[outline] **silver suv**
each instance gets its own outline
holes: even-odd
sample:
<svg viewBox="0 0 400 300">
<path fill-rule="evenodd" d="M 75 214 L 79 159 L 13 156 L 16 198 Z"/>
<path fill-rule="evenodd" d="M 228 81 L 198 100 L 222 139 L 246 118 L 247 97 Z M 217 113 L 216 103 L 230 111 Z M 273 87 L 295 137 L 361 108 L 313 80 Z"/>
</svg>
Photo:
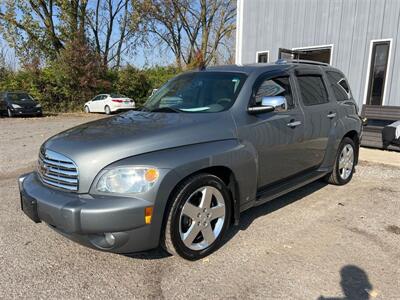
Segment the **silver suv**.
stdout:
<svg viewBox="0 0 400 300">
<path fill-rule="evenodd" d="M 362 123 L 357 113 L 357 108 L 345 76 L 338 70 L 329 66 L 310 62 L 279 62 L 274 64 L 262 64 L 242 66 L 225 66 L 184 73 L 166 83 L 140 109 L 72 128 L 49 139 L 41 146 L 37 171 L 21 176 L 19 180 L 22 209 L 34 222 L 45 222 L 52 228 L 75 241 L 92 248 L 119 253 L 128 253 L 146 250 L 161 246 L 168 252 L 190 260 L 202 258 L 219 247 L 229 226 L 240 222 L 240 213 L 247 209 L 264 203 L 322 177 L 332 184 L 343 185 L 351 180 L 358 157 Z"/>
</svg>

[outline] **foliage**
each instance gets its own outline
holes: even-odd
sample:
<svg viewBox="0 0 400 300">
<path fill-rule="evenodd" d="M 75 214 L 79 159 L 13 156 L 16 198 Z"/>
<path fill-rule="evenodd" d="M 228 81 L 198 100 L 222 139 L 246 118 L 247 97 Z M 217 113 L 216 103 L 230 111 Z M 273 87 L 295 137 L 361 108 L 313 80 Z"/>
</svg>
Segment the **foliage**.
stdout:
<svg viewBox="0 0 400 300">
<path fill-rule="evenodd" d="M 82 111 L 84 103 L 100 93 L 117 92 L 128 96 L 136 101 L 137 105 L 142 105 L 154 88 L 158 88 L 165 82 L 181 71 L 174 67 L 157 67 L 140 70 L 130 66 L 117 70 L 104 71 L 101 65 L 93 65 L 86 55 L 86 58 L 89 63 L 84 64 L 79 68 L 75 68 L 71 65 L 61 58 L 49 66 L 42 68 L 33 68 L 21 70 L 14 72 L 8 70 L 5 72 L 0 71 L 0 91 L 9 90 L 24 90 L 31 94 L 36 100 L 40 102 L 46 111 L 58 112 L 77 111 Z M 72 54 L 68 52 L 69 47 L 66 47 L 67 53 L 61 57 L 70 57 Z M 92 74 L 89 69 L 93 69 Z"/>
<path fill-rule="evenodd" d="M 201 68 L 207 65 L 221 63 L 221 57 L 232 57 L 230 42 L 235 28 L 236 0 L 230 0 L 51 0 L 3 0 L 0 4 L 0 35 L 19 60 L 17 71 L 7 65 L 5 52 L 0 48 L 0 90 L 25 90 L 37 99 L 47 111 L 68 111 L 81 110 L 84 103 L 99 93 L 118 92 L 133 98 L 140 106 L 147 98 L 153 89 L 160 86 L 183 69 Z M 126 58 L 144 45 L 151 49 L 161 48 L 172 53 L 175 57 L 174 66 L 138 69 L 126 63 Z"/>
</svg>

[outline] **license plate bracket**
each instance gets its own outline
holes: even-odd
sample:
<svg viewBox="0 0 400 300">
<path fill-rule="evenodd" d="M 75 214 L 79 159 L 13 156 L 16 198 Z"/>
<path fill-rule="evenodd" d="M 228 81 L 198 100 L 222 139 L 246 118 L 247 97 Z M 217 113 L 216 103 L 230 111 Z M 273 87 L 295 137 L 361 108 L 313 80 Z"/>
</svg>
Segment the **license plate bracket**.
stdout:
<svg viewBox="0 0 400 300">
<path fill-rule="evenodd" d="M 21 208 L 26 215 L 33 221 L 36 223 L 40 223 L 41 221 L 38 215 L 37 205 L 37 201 L 35 199 L 28 197 L 22 193 L 20 193 L 21 204 Z"/>
</svg>

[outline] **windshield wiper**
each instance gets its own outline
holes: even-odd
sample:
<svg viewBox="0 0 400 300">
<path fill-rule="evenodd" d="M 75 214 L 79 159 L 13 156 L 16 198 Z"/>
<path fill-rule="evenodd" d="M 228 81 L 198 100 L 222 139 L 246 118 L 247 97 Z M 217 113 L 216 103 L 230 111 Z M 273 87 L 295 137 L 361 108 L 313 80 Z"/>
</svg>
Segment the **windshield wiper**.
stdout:
<svg viewBox="0 0 400 300">
<path fill-rule="evenodd" d="M 170 107 L 162 107 L 160 108 L 156 108 L 149 111 L 152 112 L 168 112 L 179 113 L 182 111 L 176 108 Z"/>
</svg>

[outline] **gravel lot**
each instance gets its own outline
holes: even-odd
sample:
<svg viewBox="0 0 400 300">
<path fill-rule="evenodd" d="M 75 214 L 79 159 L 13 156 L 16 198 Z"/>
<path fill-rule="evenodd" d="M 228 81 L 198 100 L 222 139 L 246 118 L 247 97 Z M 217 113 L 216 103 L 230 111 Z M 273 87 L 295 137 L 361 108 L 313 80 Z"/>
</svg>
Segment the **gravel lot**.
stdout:
<svg viewBox="0 0 400 300">
<path fill-rule="evenodd" d="M 361 162 L 351 183 L 343 187 L 332 186 L 317 182 L 262 206 L 248 211 L 242 215 L 241 224 L 230 231 L 227 243 L 217 252 L 205 259 L 195 262 L 187 262 L 175 257 L 166 256 L 161 250 L 127 256 L 104 253 L 82 247 L 60 236 L 43 224 L 34 224 L 20 211 L 18 190 L 16 178 L 20 174 L 33 168 L 40 144 L 51 135 L 77 124 L 102 117 L 98 115 L 64 115 L 37 119 L 0 119 L 0 299 L 21 298 L 156 298 L 208 298 L 313 299 L 338 298 L 358 299 L 400 299 L 400 167 Z M 400 160 L 400 153 L 394 158 Z"/>
</svg>

